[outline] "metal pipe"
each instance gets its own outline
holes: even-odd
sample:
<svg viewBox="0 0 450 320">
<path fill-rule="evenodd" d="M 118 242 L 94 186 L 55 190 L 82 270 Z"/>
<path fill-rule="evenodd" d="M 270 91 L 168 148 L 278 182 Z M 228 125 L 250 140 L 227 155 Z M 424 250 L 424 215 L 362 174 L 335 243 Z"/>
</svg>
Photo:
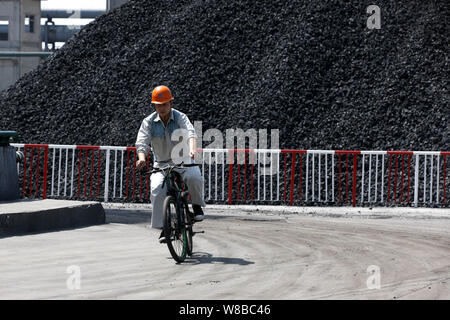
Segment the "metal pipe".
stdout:
<svg viewBox="0 0 450 320">
<path fill-rule="evenodd" d="M 105 13 L 107 11 L 101 10 L 77 10 L 74 9 L 70 10 L 41 10 L 41 17 L 44 18 L 67 18 L 88 19 L 94 19 L 99 16 Z"/>
<path fill-rule="evenodd" d="M 51 31 L 53 35 L 55 32 L 55 28 L 54 30 L 55 23 L 50 19 L 49 19 L 45 22 L 44 31 L 44 35 L 43 37 L 45 45 L 45 51 L 49 52 L 49 48 L 48 46 L 50 42 L 52 42 L 53 44 L 53 48 L 54 50 L 54 41 L 51 41 L 49 39 L 49 35 Z M 49 29 L 49 25 L 51 24 L 54 27 L 51 29 Z M 41 33 L 42 35 L 42 31 L 41 29 Z M 41 37 L 42 39 L 42 36 Z"/>
<path fill-rule="evenodd" d="M 53 53 L 51 52 L 25 52 L 7 51 L 0 51 L 0 57 L 42 57 L 44 58 L 49 56 Z"/>
<path fill-rule="evenodd" d="M 20 151 L 16 151 L 16 163 L 22 163 L 24 159 L 24 153 Z"/>
<path fill-rule="evenodd" d="M 65 42 L 82 29 L 85 25 L 51 25 L 46 28 L 53 30 L 53 34 L 48 34 L 48 42 Z M 41 25 L 40 30 L 41 34 L 41 38 L 45 43 L 46 35 L 45 30 L 47 25 Z M 8 26 L 4 25 L 0 25 L 0 33 L 6 33 Z"/>
</svg>

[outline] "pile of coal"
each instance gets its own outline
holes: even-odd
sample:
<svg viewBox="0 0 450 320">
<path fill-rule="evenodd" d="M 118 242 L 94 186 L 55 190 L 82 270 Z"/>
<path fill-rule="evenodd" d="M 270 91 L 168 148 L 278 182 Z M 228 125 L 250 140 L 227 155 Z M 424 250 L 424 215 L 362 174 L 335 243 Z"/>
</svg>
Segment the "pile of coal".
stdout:
<svg viewBox="0 0 450 320">
<path fill-rule="evenodd" d="M 153 111 L 150 101 L 151 91 L 156 85 L 165 84 L 171 88 L 175 97 L 175 107 L 188 114 L 192 122 L 201 120 L 203 129 L 216 128 L 225 132 L 228 128 L 280 130 L 279 147 L 303 149 L 441 150 L 448 149 L 450 142 L 448 79 L 448 46 L 450 32 L 448 23 L 449 5 L 447 0 L 394 2 L 383 0 L 375 1 L 380 9 L 380 29 L 369 29 L 367 25 L 372 13 L 366 11 L 371 1 L 299 0 L 258 1 L 242 0 L 218 1 L 131 0 L 125 5 L 99 17 L 83 29 L 35 70 L 25 75 L 1 95 L 0 128 L 19 131 L 23 143 L 112 145 L 133 146 L 141 120 Z"/>
</svg>

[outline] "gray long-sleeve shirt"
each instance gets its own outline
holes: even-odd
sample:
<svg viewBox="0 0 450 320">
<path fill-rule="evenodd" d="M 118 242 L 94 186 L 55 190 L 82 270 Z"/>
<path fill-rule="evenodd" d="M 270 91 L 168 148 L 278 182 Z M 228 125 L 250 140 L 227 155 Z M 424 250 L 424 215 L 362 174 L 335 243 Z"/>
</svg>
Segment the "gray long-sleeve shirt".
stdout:
<svg viewBox="0 0 450 320">
<path fill-rule="evenodd" d="M 187 116 L 183 113 L 173 108 L 172 107 L 170 118 L 166 127 L 156 111 L 154 112 L 143 120 L 140 127 L 135 145 L 137 149 L 137 152 L 141 152 L 147 154 L 150 145 L 154 156 L 154 166 L 157 167 L 162 163 L 173 163 L 172 154 L 173 149 L 177 145 L 177 151 L 180 148 L 188 148 L 184 150 L 189 150 L 188 140 L 192 137 L 196 138 L 195 130 Z M 178 145 L 179 141 L 172 141 L 172 134 L 178 129 L 183 129 L 180 133 L 183 133 L 183 140 L 181 140 L 185 145 Z M 189 159 L 189 154 L 183 154 L 183 159 Z"/>
</svg>

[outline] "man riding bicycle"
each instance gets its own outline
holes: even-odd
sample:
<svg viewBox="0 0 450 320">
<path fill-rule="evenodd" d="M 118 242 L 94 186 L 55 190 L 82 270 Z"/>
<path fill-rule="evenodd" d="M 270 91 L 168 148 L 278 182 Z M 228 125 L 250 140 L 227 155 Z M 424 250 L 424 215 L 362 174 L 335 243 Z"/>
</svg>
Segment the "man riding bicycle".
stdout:
<svg viewBox="0 0 450 320">
<path fill-rule="evenodd" d="M 173 97 L 169 88 L 165 86 L 157 86 L 152 93 L 152 103 L 157 110 L 143 120 L 138 133 L 135 145 L 138 153 L 138 160 L 136 163 L 137 170 L 142 170 L 146 165 L 146 157 L 150 145 L 154 158 L 153 166 L 157 169 L 183 161 L 189 163 L 194 163 L 193 159 L 195 155 L 195 140 L 196 136 L 194 128 L 187 116 L 183 113 L 173 108 Z M 181 176 L 187 187 L 191 197 L 195 221 L 202 221 L 204 216 L 202 208 L 206 206 L 203 193 L 203 179 L 199 167 L 195 166 L 176 170 Z M 151 191 L 150 198 L 153 210 L 152 211 L 151 224 L 152 228 L 163 229 L 163 204 L 167 191 L 167 186 L 163 185 L 164 177 L 163 172 L 156 172 L 151 175 Z M 181 159 L 177 153 L 180 150 L 189 150 L 189 155 L 185 155 Z M 159 240 L 160 243 L 167 242 L 162 231 Z M 181 142 L 178 142 L 180 133 L 183 134 Z M 179 145 L 180 143 L 188 145 Z"/>
</svg>

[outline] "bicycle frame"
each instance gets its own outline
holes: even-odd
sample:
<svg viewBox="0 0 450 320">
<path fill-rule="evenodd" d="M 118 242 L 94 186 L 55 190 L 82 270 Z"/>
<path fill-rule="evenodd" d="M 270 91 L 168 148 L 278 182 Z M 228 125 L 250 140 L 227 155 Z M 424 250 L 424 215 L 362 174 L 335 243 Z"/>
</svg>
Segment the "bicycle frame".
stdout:
<svg viewBox="0 0 450 320">
<path fill-rule="evenodd" d="M 191 212 L 189 210 L 188 203 L 183 194 L 182 186 L 184 182 L 181 176 L 178 172 L 173 169 L 178 168 L 183 168 L 195 166 L 198 166 L 198 164 L 186 164 L 186 166 L 182 163 L 177 165 L 170 165 L 163 168 L 159 168 L 144 172 L 144 174 L 160 172 L 163 172 L 164 177 L 163 184 L 167 184 L 167 196 L 173 196 L 178 204 L 177 208 L 178 212 L 176 212 L 177 216 L 178 224 L 180 227 L 184 228 L 188 225 L 193 225 L 193 216 L 191 216 Z M 183 218 L 182 212 L 183 208 L 185 210 L 187 223 Z M 177 180 L 182 184 L 178 186 Z"/>
<path fill-rule="evenodd" d="M 174 171 L 174 167 L 169 167 L 169 172 L 165 174 L 163 185 L 167 182 L 167 195 L 172 195 L 175 199 L 176 202 L 180 204 L 178 207 L 177 217 L 178 221 L 178 225 L 181 227 L 185 227 L 185 221 L 183 221 L 181 211 L 184 208 L 186 211 L 186 216 L 189 211 L 188 210 L 187 204 L 185 200 L 182 196 L 182 189 L 178 185 L 176 181 L 178 177 L 180 181 L 183 185 L 182 177 L 178 172 Z"/>
</svg>

